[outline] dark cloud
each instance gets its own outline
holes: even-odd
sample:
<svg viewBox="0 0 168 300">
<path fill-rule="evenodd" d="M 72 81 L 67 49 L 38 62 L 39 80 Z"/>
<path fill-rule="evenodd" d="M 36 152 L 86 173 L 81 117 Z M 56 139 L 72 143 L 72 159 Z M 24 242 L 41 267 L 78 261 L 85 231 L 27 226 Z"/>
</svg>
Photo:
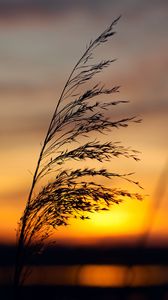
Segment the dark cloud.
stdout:
<svg viewBox="0 0 168 300">
<path fill-rule="evenodd" d="M 87 10 L 92 13 L 96 14 L 97 12 L 109 10 L 114 11 L 120 9 L 122 13 L 122 11 L 127 11 L 131 13 L 135 12 L 139 12 L 143 10 L 158 8 L 168 8 L 168 2 L 164 0 L 159 0 L 161 1 L 155 0 L 151 1 L 141 0 L 108 0 L 104 1 L 100 0 L 70 0 L 72 1 L 64 0 L 0 0 L 0 9 L 9 11 L 16 10 L 20 11 L 29 9 L 31 10 L 35 10 L 39 9 L 40 11 L 43 10 L 46 12 L 65 12 L 73 10 Z"/>
</svg>

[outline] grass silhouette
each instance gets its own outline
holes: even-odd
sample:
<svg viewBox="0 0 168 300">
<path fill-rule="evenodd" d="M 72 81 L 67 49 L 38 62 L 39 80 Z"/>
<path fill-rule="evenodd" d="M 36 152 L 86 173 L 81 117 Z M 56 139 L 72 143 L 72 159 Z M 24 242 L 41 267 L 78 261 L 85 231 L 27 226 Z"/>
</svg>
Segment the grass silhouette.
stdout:
<svg viewBox="0 0 168 300">
<path fill-rule="evenodd" d="M 28 270 L 24 268 L 28 256 L 38 252 L 42 250 L 46 239 L 51 235 L 53 229 L 63 225 L 67 225 L 71 217 L 83 219 L 89 218 L 89 213 L 95 212 L 103 210 L 108 210 L 113 203 L 119 204 L 126 197 L 141 200 L 142 196 L 138 193 L 134 193 L 114 187 L 110 188 L 105 185 L 99 183 L 102 178 L 110 179 L 117 177 L 135 184 L 140 187 L 139 183 L 131 179 L 130 174 L 120 174 L 101 167 L 101 163 L 106 161 L 110 162 L 111 158 L 123 156 L 127 158 L 131 158 L 137 161 L 138 152 L 124 146 L 117 142 L 101 142 L 101 140 L 93 139 L 91 135 L 93 133 L 105 134 L 116 128 L 127 127 L 131 122 L 138 123 L 141 121 L 134 116 L 122 118 L 114 121 L 107 117 L 107 112 L 117 105 L 129 103 L 128 101 L 122 100 L 103 101 L 102 98 L 115 94 L 119 91 L 119 86 L 115 86 L 107 88 L 100 83 L 92 84 L 92 80 L 115 60 L 105 60 L 93 63 L 93 59 L 96 48 L 107 42 L 115 33 L 114 28 L 120 17 L 111 23 L 109 27 L 93 41 L 90 42 L 82 56 L 74 67 L 65 85 L 58 101 L 45 138 L 41 150 L 33 178 L 26 206 L 22 217 L 20 220 L 18 232 L 18 242 L 16 262 L 14 278 L 14 285 L 19 286 L 24 280 Z M 76 161 L 79 163 L 89 160 L 98 160 L 97 168 L 81 167 L 70 169 L 65 164 L 70 161 Z M 46 182 L 36 195 L 35 191 L 38 182 Z M 48 175 L 50 179 L 47 181 Z"/>
</svg>

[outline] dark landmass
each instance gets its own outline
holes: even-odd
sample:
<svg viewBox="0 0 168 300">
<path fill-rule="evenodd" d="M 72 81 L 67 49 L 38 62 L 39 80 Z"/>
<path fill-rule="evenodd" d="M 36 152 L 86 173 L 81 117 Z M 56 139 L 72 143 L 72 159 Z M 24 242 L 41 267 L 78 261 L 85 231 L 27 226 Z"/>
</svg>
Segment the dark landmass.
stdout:
<svg viewBox="0 0 168 300">
<path fill-rule="evenodd" d="M 26 263 L 33 265 L 64 265 L 87 264 L 111 264 L 116 265 L 120 264 L 125 265 L 136 265 L 134 264 L 143 265 L 168 265 L 168 248 L 160 248 L 122 247 L 110 247 L 106 246 L 96 247 L 81 247 L 77 246 L 71 247 L 58 246 L 56 247 L 51 247 L 45 250 L 42 254 L 30 258 Z M 14 264 L 15 258 L 16 249 L 14 246 L 0 245 L 0 266 L 10 266 Z"/>
<path fill-rule="evenodd" d="M 131 288 L 128 287 L 124 288 L 99 288 L 81 287 L 57 286 L 59 287 L 36 286 L 31 287 L 25 287 L 21 288 L 17 291 L 11 288 L 4 287 L 0 289 L 0 299 L 10 300 L 17 299 L 35 299 L 40 300 L 44 299 L 61 300 L 91 300 L 89 299 L 96 300 L 168 300 L 168 287 L 166 286 L 159 287 Z"/>
</svg>

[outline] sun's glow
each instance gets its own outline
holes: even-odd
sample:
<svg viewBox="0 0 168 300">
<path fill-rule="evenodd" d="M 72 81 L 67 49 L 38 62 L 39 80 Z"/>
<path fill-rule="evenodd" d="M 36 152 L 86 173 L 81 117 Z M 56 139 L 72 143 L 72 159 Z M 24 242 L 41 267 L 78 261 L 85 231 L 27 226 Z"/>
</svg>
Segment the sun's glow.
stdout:
<svg viewBox="0 0 168 300">
<path fill-rule="evenodd" d="M 147 286 L 167 284 L 168 282 L 168 266 L 154 266 L 156 265 L 148 266 L 134 266 L 130 268 L 120 265 L 112 266 L 114 265 L 85 265 L 83 266 L 75 265 L 73 266 L 40 266 L 36 267 L 32 266 L 31 269 L 32 272 L 26 283 L 26 285 L 38 284 L 43 285 L 73 285 L 98 287 L 117 287 L 126 286 L 127 284 L 131 284 L 131 286 Z"/>
</svg>

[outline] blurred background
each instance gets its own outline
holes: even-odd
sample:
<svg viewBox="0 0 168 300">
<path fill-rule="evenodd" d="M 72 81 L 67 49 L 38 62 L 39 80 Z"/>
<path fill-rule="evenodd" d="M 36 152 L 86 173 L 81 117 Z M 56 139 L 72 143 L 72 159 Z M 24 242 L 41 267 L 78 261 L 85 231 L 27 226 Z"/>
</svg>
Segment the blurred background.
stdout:
<svg viewBox="0 0 168 300">
<path fill-rule="evenodd" d="M 168 117 L 168 87 L 167 83 L 168 55 L 168 42 L 167 38 L 168 18 L 168 3 L 164 0 L 147 1 L 143 0 L 103 0 L 70 0 L 0 0 L 0 132 L 1 153 L 0 158 L 1 169 L 0 176 L 0 228 L 1 260 L 10 262 L 9 258 L 5 249 L 13 249 L 16 239 L 17 224 L 24 208 L 42 142 L 58 98 L 70 71 L 85 49 L 87 43 L 92 39 L 96 38 L 111 22 L 114 18 L 123 15 L 116 27 L 117 34 L 104 46 L 99 51 L 100 60 L 107 58 L 118 58 L 105 73 L 102 81 L 107 85 L 121 85 L 119 98 L 123 100 L 130 100 L 129 104 L 117 107 L 116 114 L 124 116 L 139 115 L 143 120 L 142 124 L 135 124 L 126 129 L 112 132 L 110 139 L 116 141 L 121 141 L 125 146 L 129 146 L 140 151 L 141 161 L 137 163 L 126 159 L 114 159 L 111 166 L 112 170 L 124 173 L 135 172 L 134 179 L 138 180 L 144 188 L 143 192 L 146 196 L 143 202 L 135 202 L 128 200 L 118 206 L 113 206 L 110 212 L 93 215 L 90 221 L 72 221 L 71 225 L 65 228 L 61 228 L 56 232 L 55 237 L 58 248 L 64 249 L 66 257 L 66 248 L 71 250 L 73 264 L 88 263 L 85 256 L 86 250 L 98 251 L 96 264 L 99 264 L 99 258 L 107 255 L 110 261 L 104 261 L 107 267 L 108 263 L 116 263 L 106 254 L 111 249 L 128 249 L 136 249 L 143 246 L 149 249 L 160 249 L 166 251 L 168 244 L 168 224 L 167 220 L 168 200 L 167 180 L 168 176 L 168 142 L 167 135 Z M 123 284 L 123 278 L 125 271 L 122 266 L 118 271 L 110 269 L 104 271 L 92 269 L 82 269 L 80 280 L 88 285 L 87 272 L 111 274 L 104 279 L 105 286 L 119 286 Z M 75 249 L 85 249 L 81 260 L 74 261 Z M 159 269 L 163 278 L 162 283 L 167 283 L 168 267 Z M 142 192 L 136 188 L 128 185 L 123 181 L 122 186 L 132 191 Z M 155 257 L 168 257 L 157 253 L 151 263 L 155 264 Z M 136 269 L 135 273 L 144 278 L 143 272 Z M 39 276 L 34 271 L 34 280 L 40 282 Z M 144 252 L 142 256 L 146 262 L 149 256 Z M 130 250 L 133 251 L 132 257 L 139 257 L 135 250 Z M 103 255 L 99 253 L 100 249 L 107 249 Z M 129 259 L 124 263 L 139 263 Z M 96 287 L 103 281 L 99 276 Z M 156 285 L 157 279 L 153 278 L 152 284 Z M 159 270 L 147 271 L 156 274 Z M 147 281 L 139 279 L 142 285 Z M 157 261 L 158 265 L 165 262 Z M 89 259 L 90 267 L 93 261 Z M 5 277 L 1 275 L 3 283 Z M 91 257 L 87 251 L 87 257 Z M 120 257 L 124 257 L 122 251 Z"/>
</svg>

